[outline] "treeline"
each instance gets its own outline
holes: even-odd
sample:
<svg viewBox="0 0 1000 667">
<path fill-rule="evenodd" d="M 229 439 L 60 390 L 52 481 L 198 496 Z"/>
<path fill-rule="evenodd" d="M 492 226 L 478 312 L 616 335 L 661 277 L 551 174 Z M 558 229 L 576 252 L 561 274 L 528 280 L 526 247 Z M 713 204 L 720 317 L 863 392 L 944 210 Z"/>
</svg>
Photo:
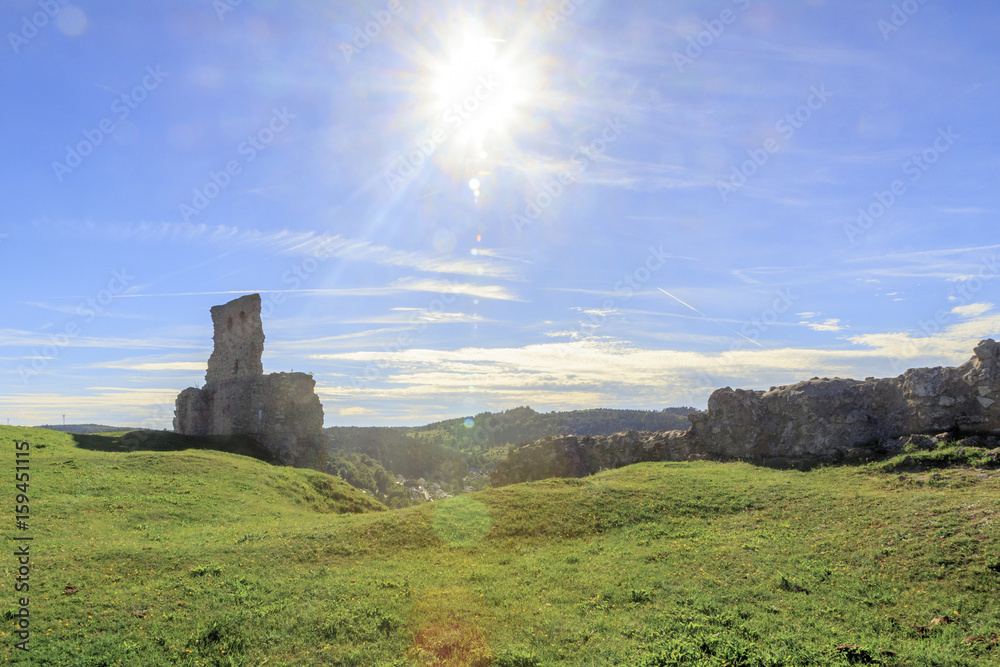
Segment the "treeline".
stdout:
<svg viewBox="0 0 1000 667">
<path fill-rule="evenodd" d="M 591 435 L 606 435 L 629 430 L 657 431 L 662 430 L 687 429 L 690 424 L 686 416 L 695 409 L 685 407 L 665 409 L 658 411 L 607 409 L 593 409 L 564 412 L 538 413 L 526 405 L 499 413 L 484 412 L 476 415 L 471 421 L 462 418 L 444 421 L 413 429 L 413 433 L 419 437 L 468 454 L 473 454 L 495 448 L 516 446 L 556 434 Z"/>
<path fill-rule="evenodd" d="M 349 484 L 377 498 L 388 506 L 393 508 L 404 507 L 411 503 L 406 489 L 397 485 L 395 476 L 384 468 L 382 464 L 366 454 L 333 450 L 328 455 L 326 462 L 326 473 L 340 477 Z"/>
<path fill-rule="evenodd" d="M 70 424 L 68 425 L 43 425 L 36 428 L 39 428 L 63 432 L 82 434 L 121 432 L 140 431 L 146 429 L 138 429 L 134 427 L 126 427 L 91 424 Z"/>
<path fill-rule="evenodd" d="M 425 439 L 413 437 L 400 428 L 392 427 L 333 427 L 325 429 L 330 438 L 330 448 L 328 459 L 338 452 L 363 454 L 378 462 L 390 473 L 408 478 L 439 478 L 434 471 L 449 467 L 461 472 L 467 469 L 466 462 L 461 453 Z"/>
<path fill-rule="evenodd" d="M 627 430 L 657 430 L 685 429 L 690 425 L 686 417 L 694 408 L 669 408 L 659 411 L 596 409 L 561 412 L 540 413 L 526 406 L 498 413 L 484 412 L 469 418 L 458 418 L 416 427 L 333 427 L 325 429 L 329 436 L 328 469 L 360 488 L 384 495 L 387 487 L 378 482 L 399 475 L 410 479 L 423 478 L 441 483 L 458 493 L 462 488 L 462 481 L 472 467 L 479 470 L 491 468 L 513 447 L 555 434 L 606 435 Z M 349 480 L 348 475 L 359 481 L 360 486 Z"/>
</svg>

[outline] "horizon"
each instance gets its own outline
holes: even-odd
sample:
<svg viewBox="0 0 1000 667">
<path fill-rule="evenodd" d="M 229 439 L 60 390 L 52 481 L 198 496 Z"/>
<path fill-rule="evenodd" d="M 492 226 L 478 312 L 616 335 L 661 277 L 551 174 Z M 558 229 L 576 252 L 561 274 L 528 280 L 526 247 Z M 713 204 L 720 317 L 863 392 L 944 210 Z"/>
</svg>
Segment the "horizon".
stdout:
<svg viewBox="0 0 1000 667">
<path fill-rule="evenodd" d="M 599 0 L 550 2 L 344 3 L 196 0 L 90 7 L 59 0 L 10 0 L 0 12 L 0 79 L 13 94 L 0 113 L 8 138 L 0 169 L 10 194 L 0 226 L 0 253 L 4 266 L 0 424 L 88 423 L 170 429 L 176 394 L 203 383 L 212 344 L 211 307 L 256 291 L 263 299 L 264 372 L 311 372 L 329 426 L 410 426 L 530 405 L 536 410 L 703 408 L 716 388 L 768 389 L 817 377 L 896 377 L 908 368 L 961 365 L 981 339 L 999 337 L 997 244 L 983 232 L 996 220 L 1000 44 L 1000 7 L 983 1 L 954 6 L 916 1 L 851 4 L 813 0 L 792 7 L 756 0 L 645 2 L 623 7 Z"/>
<path fill-rule="evenodd" d="M 477 415 L 462 415 L 440 420 L 418 424 L 392 425 L 383 426 L 371 425 L 355 425 L 343 426 L 349 428 L 420 428 L 442 422 L 462 420 Z M 92 422 L 79 423 L 26 425 L 9 424 L 9 426 L 17 426 L 23 428 L 74 427 L 85 426 L 106 426 L 116 428 L 132 428 L 128 425 L 105 424 Z M 495 412 L 488 411 L 480 414 L 501 414 L 523 408 L 527 408 L 538 414 L 552 414 L 574 411 L 556 411 L 542 412 L 533 410 L 530 406 L 518 406 Z M 611 408 L 584 408 L 576 411 L 599 410 L 605 410 L 642 411 L 638 410 Z M 660 411 L 683 409 L 689 409 L 689 406 L 674 406 L 661 409 Z M 334 427 L 341 427 L 341 425 L 334 425 Z M 147 427 L 135 427 L 144 429 Z M 158 429 L 146 429 L 150 430 L 160 430 Z M 330 428 L 328 425 L 323 428 Z"/>
</svg>

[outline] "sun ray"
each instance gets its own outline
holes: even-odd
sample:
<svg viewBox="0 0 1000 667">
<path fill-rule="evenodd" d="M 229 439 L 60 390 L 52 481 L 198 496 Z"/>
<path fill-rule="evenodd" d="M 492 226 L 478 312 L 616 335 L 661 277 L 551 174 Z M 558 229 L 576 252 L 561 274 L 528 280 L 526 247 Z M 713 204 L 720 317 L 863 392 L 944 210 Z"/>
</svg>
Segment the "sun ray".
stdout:
<svg viewBox="0 0 1000 667">
<path fill-rule="evenodd" d="M 455 176 L 465 179 L 484 167 L 483 163 L 491 157 L 513 153 L 518 135 L 530 127 L 532 112 L 543 95 L 546 61 L 527 47 L 535 41 L 529 25 L 501 25 L 467 17 L 449 22 L 447 28 L 439 35 L 438 50 L 421 52 L 416 61 L 418 72 L 414 93 L 417 100 L 414 120 L 425 128 L 422 140 L 434 153 L 434 160 L 441 168 Z"/>
</svg>

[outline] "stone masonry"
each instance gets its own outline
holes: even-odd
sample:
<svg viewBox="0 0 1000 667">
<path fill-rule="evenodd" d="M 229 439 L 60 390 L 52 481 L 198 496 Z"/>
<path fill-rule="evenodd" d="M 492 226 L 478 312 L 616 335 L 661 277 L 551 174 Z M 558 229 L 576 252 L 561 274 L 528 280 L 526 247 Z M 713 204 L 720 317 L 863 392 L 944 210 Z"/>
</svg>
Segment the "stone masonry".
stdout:
<svg viewBox="0 0 1000 667">
<path fill-rule="evenodd" d="M 857 380 L 818 378 L 768 390 L 717 389 L 710 397 L 706 411 L 689 414 L 692 425 L 687 431 L 629 432 L 608 436 L 555 436 L 521 446 L 500 463 L 491 480 L 494 486 L 553 477 L 578 477 L 609 468 L 647 461 L 675 461 L 696 458 L 745 459 L 785 465 L 799 465 L 845 458 L 862 459 L 893 451 L 907 435 L 948 432 L 957 436 L 1000 436 L 1000 344 L 990 338 L 978 344 L 971 359 L 960 367 L 913 368 L 894 378 Z"/>
<path fill-rule="evenodd" d="M 261 300 L 259 294 L 251 294 L 211 309 L 214 331 L 214 350 L 208 362 L 205 386 L 201 389 L 190 387 L 181 392 L 176 399 L 174 431 L 185 435 L 223 435 L 240 434 L 252 437 L 268 450 L 279 464 L 310 468 L 318 463 L 325 449 L 323 408 L 315 391 L 315 383 L 310 375 L 302 373 L 275 373 L 264 375 L 261 358 L 265 339 L 261 319 Z"/>
</svg>

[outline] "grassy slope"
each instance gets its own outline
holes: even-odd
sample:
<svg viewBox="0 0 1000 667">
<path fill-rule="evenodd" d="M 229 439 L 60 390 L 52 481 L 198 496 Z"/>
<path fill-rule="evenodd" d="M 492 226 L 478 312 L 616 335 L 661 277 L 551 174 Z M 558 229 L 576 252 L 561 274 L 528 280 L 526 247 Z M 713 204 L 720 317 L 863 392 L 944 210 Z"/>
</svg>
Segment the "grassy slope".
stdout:
<svg viewBox="0 0 1000 667">
<path fill-rule="evenodd" d="M 14 656 L 9 620 L 0 639 L 0 656 L 35 665 L 499 665 L 810 665 L 878 663 L 888 665 L 987 665 L 1000 663 L 1000 645 L 988 641 L 1000 628 L 995 595 L 1000 584 L 999 477 L 966 470 L 940 470 L 941 479 L 858 468 L 825 468 L 806 473 L 708 462 L 635 465 L 582 480 L 550 480 L 483 492 L 406 510 L 345 515 L 337 512 L 371 509 L 365 497 L 314 472 L 273 468 L 247 458 L 211 452 L 115 453 L 81 450 L 67 434 L 0 427 L 0 441 L 12 460 L 13 438 L 47 445 L 32 458 L 34 527 L 32 592 L 33 652 Z M 2 610 L 12 606 L 12 562 L 4 558 Z M 933 626 L 931 619 L 947 615 L 954 623 Z M 81 590 L 64 596 L 68 582 Z"/>
</svg>

